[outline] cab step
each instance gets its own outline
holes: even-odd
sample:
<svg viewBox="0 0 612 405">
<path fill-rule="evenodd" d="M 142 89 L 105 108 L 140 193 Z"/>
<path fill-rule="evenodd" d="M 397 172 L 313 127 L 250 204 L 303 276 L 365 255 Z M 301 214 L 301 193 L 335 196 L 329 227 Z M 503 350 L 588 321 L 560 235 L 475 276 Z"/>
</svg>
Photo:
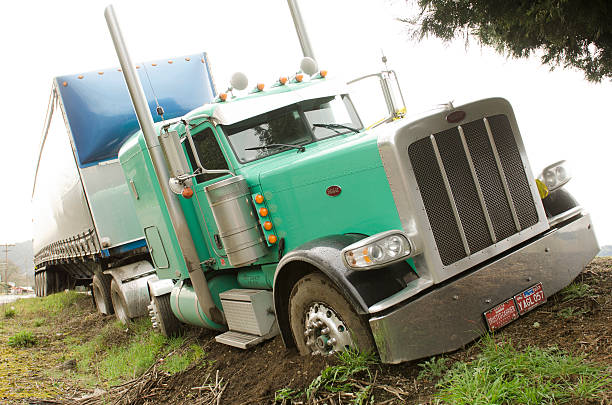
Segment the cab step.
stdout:
<svg viewBox="0 0 612 405">
<path fill-rule="evenodd" d="M 215 337 L 215 340 L 219 343 L 235 347 L 242 349 L 248 349 L 261 343 L 268 339 L 272 338 L 278 334 L 278 332 L 268 334 L 263 336 L 259 336 L 241 332 L 233 331 L 228 331 Z"/>
</svg>

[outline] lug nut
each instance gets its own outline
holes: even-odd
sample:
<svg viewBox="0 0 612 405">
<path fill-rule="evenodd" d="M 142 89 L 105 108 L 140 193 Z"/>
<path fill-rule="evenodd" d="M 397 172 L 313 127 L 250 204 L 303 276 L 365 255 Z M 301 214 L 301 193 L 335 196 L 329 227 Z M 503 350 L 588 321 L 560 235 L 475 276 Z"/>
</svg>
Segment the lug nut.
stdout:
<svg viewBox="0 0 612 405">
<path fill-rule="evenodd" d="M 322 332 L 320 333 L 324 334 L 328 334 L 330 331 L 331 330 L 327 327 L 326 327 L 320 331 Z"/>
<path fill-rule="evenodd" d="M 313 342 L 311 341 L 307 341 L 306 344 L 308 346 L 312 346 Z"/>
<path fill-rule="evenodd" d="M 329 345 L 333 345 L 337 342 L 336 338 L 332 338 L 328 340 L 328 343 Z"/>
<path fill-rule="evenodd" d="M 313 356 L 319 355 L 321 353 L 317 350 L 315 351 L 314 351 L 310 354 Z"/>
<path fill-rule="evenodd" d="M 318 327 L 323 327 L 324 325 L 325 324 L 321 321 L 318 321 L 317 324 Z"/>
</svg>

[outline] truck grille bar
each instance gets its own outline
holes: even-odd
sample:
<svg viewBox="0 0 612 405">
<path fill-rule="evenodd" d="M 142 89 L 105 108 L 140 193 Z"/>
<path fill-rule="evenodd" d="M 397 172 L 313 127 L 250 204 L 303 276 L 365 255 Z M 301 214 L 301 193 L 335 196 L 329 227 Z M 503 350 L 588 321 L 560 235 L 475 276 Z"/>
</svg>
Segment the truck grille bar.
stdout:
<svg viewBox="0 0 612 405">
<path fill-rule="evenodd" d="M 507 115 L 494 115 L 434 134 L 416 141 L 408 147 L 408 153 L 442 264 L 448 266 L 538 223 L 538 214 L 529 185 L 524 165 Z"/>
</svg>

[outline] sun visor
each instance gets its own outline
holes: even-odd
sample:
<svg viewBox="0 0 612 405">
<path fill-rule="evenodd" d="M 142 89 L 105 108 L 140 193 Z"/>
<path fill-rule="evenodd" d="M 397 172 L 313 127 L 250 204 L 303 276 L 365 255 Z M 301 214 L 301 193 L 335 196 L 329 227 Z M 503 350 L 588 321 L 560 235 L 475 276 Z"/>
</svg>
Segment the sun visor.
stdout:
<svg viewBox="0 0 612 405">
<path fill-rule="evenodd" d="M 348 93 L 348 88 L 346 84 L 340 81 L 324 80 L 304 87 L 293 89 L 287 92 L 274 94 L 273 96 L 263 96 L 236 100 L 216 104 L 211 118 L 219 124 L 226 125 L 230 125 L 255 116 L 306 100 Z"/>
</svg>

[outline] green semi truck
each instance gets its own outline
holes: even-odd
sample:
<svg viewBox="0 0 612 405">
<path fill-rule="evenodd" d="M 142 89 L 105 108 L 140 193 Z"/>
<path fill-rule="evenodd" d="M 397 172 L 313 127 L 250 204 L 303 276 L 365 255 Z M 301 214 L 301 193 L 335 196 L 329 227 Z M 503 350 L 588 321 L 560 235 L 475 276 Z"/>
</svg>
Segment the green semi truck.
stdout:
<svg viewBox="0 0 612 405">
<path fill-rule="evenodd" d="M 218 342 L 246 349 L 279 334 L 287 347 L 296 347 L 301 354 L 327 355 L 354 347 L 378 352 L 383 362 L 398 363 L 457 349 L 487 331 L 495 331 L 545 302 L 548 297 L 570 283 L 599 250 L 590 217 L 563 187 L 570 178 L 562 161 L 545 168 L 537 180 L 531 169 L 512 108 L 505 99 L 491 98 L 456 107 L 450 105 L 433 114 L 409 119 L 391 88 L 392 71 L 377 73 L 390 115 L 373 127 L 366 128 L 353 104 L 347 84 L 333 80 L 307 56 L 299 72 L 267 86 L 259 84 L 249 89 L 243 75 L 235 75 L 227 92 L 215 93 L 213 100 L 173 119 L 153 119 L 149 103 L 127 52 L 111 7 L 105 13 L 141 129 L 129 137 L 118 150 L 118 158 L 138 223 L 146 241 L 147 259 L 155 274 L 147 274 L 146 289 L 153 325 L 166 335 L 178 334 L 185 323 L 219 331 Z M 313 56 L 307 42 L 303 42 L 304 54 Z M 161 102 L 153 110 L 161 114 L 165 107 Z M 290 0 L 295 19 L 300 14 Z"/>
</svg>

